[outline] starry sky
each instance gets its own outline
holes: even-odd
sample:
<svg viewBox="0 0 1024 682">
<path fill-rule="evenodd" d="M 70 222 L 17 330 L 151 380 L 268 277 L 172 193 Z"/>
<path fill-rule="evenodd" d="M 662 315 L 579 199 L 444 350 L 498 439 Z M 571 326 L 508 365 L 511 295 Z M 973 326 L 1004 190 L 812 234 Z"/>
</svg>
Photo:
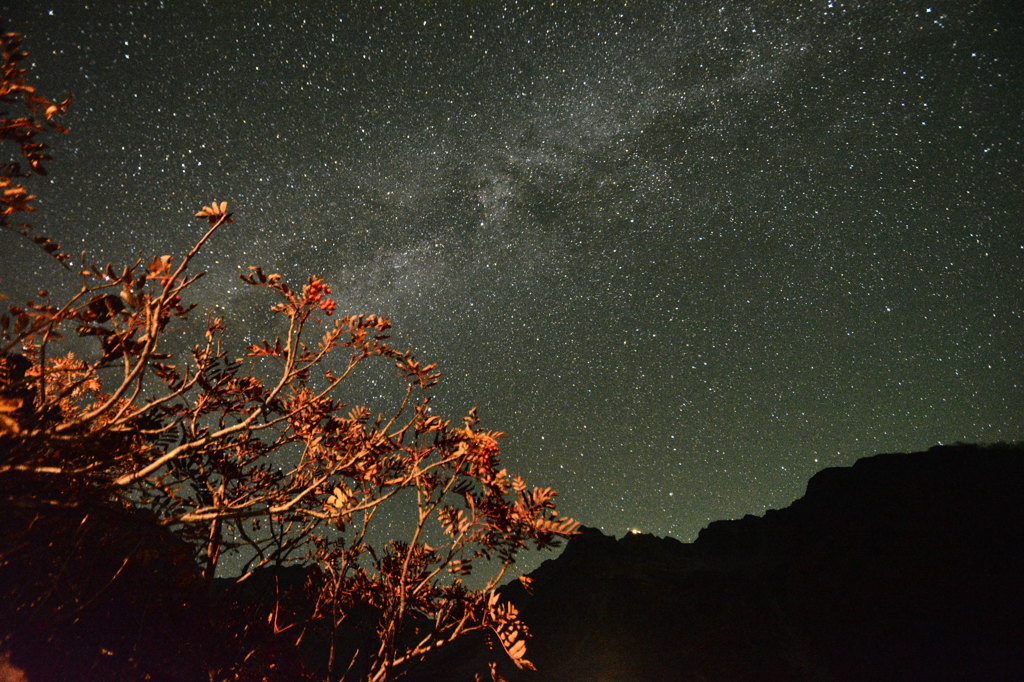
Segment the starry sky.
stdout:
<svg viewBox="0 0 1024 682">
<path fill-rule="evenodd" d="M 26 35 L 35 84 L 52 99 L 73 93 L 68 135 L 52 140 L 50 175 L 32 181 L 40 202 L 33 224 L 73 253 L 86 248 L 94 260 L 126 263 L 141 254 L 181 253 L 203 230 L 192 214 L 211 200 L 228 200 L 236 217 L 200 261 L 209 274 L 194 290 L 201 309 L 220 307 L 241 336 L 264 335 L 269 300 L 237 278 L 255 263 L 299 282 L 316 273 L 332 286 L 341 314 L 378 312 L 393 319 L 395 340 L 445 372 L 433 405 L 455 420 L 476 404 L 485 427 L 504 430 L 504 463 L 531 483 L 561 490 L 562 512 L 618 536 L 631 527 L 688 541 L 709 521 L 780 507 L 799 497 L 813 472 L 875 453 L 925 449 L 937 443 L 1010 441 L 1024 439 L 1024 79 L 1024 12 L 1012 1 L 900 1 L 434 1 L 325 3 L 37 0 L 8 6 L 6 28 Z M 64 276 L 31 244 L 5 239 L 0 288 L 17 293 Z M 395 377 L 367 377 L 364 388 L 385 409 Z"/>
</svg>

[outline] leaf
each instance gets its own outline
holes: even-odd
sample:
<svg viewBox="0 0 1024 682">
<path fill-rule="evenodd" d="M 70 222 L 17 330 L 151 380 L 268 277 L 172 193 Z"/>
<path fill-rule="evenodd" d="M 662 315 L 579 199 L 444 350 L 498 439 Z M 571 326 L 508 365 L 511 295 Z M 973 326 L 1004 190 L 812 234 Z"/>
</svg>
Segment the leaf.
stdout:
<svg viewBox="0 0 1024 682">
<path fill-rule="evenodd" d="M 149 277 L 154 278 L 168 275 L 170 271 L 170 266 L 172 258 L 170 255 L 162 255 L 164 256 L 155 257 L 146 265 L 149 272 Z"/>
<path fill-rule="evenodd" d="M 535 520 L 535 526 L 539 531 L 559 535 L 572 535 L 578 528 L 580 524 L 571 518 L 551 519 L 547 519 L 542 517 Z"/>
<path fill-rule="evenodd" d="M 0 433 L 7 433 L 13 435 L 17 435 L 22 431 L 16 420 L 4 414 L 0 413 Z"/>
<path fill-rule="evenodd" d="M 508 654 L 513 661 L 522 660 L 526 652 L 526 645 L 524 640 L 520 639 L 513 644 L 508 650 Z"/>
<path fill-rule="evenodd" d="M 448 570 L 452 575 L 466 576 L 471 574 L 472 570 L 472 564 L 471 560 L 465 559 L 453 559 L 448 566 Z"/>
<path fill-rule="evenodd" d="M 278 337 L 272 347 L 267 341 L 263 341 L 263 345 L 247 345 L 247 357 L 260 357 L 265 356 L 278 357 L 284 355 L 284 347 L 281 342 Z"/>
<path fill-rule="evenodd" d="M 229 360 L 226 356 L 222 355 L 216 358 L 207 367 L 203 369 L 203 375 L 211 384 L 216 385 L 226 378 L 233 376 L 241 366 L 241 359 Z"/>
<path fill-rule="evenodd" d="M 551 499 L 557 495 L 556 491 L 549 487 L 543 488 L 537 488 L 535 487 L 529 497 L 529 504 L 534 508 L 548 506 Z"/>
<path fill-rule="evenodd" d="M 90 300 L 87 306 L 89 312 L 93 319 L 98 322 L 105 322 L 118 313 L 124 310 L 125 306 L 120 297 L 112 295 L 100 295 Z"/>
<path fill-rule="evenodd" d="M 355 497 L 352 492 L 343 482 L 338 486 L 334 487 L 332 494 L 328 497 L 327 504 L 335 509 L 340 510 L 348 504 Z"/>
<path fill-rule="evenodd" d="M 473 481 L 469 479 L 462 479 L 452 487 L 451 492 L 457 495 L 464 495 L 473 492 L 475 488 Z"/>
<path fill-rule="evenodd" d="M 211 226 L 215 225 L 219 222 L 232 223 L 231 214 L 226 212 L 228 205 L 226 201 L 218 202 L 214 201 L 209 205 L 205 206 L 194 216 L 198 218 L 206 218 Z"/>
<path fill-rule="evenodd" d="M 16 411 L 21 408 L 24 403 L 24 399 L 20 397 L 12 397 L 0 396 L 0 413 L 11 413 Z"/>
<path fill-rule="evenodd" d="M 179 422 L 177 422 L 167 430 L 159 434 L 153 441 L 153 447 L 157 450 L 165 452 L 169 452 L 182 444 L 186 441 L 187 437 L 184 426 Z"/>
</svg>

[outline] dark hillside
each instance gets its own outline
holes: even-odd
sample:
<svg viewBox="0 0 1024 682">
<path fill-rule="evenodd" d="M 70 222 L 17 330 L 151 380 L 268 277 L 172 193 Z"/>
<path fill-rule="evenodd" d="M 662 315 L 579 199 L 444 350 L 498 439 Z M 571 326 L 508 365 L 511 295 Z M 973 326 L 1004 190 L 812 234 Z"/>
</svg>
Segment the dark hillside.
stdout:
<svg viewBox="0 0 1024 682">
<path fill-rule="evenodd" d="M 785 509 L 709 525 L 692 545 L 645 535 L 629 535 L 617 540 L 590 528 L 572 540 L 562 555 L 535 570 L 532 597 L 515 585 L 509 589 L 535 635 L 528 655 L 540 669 L 535 675 L 506 671 L 514 679 L 577 680 L 1024 680 L 1024 515 L 1021 511 L 1024 453 L 1020 446 L 953 446 L 912 454 L 887 454 L 864 458 L 851 467 L 824 470 L 810 479 L 805 496 Z"/>
<path fill-rule="evenodd" d="M 841 680 L 1024 680 L 1024 515 L 1021 511 L 1024 453 L 1022 446 L 953 446 L 912 454 L 885 454 L 862 459 L 851 467 L 824 470 L 811 478 L 805 495 L 787 508 L 709 525 L 692 544 L 636 533 L 617 539 L 588 528 L 570 540 L 562 555 L 534 571 L 532 595 L 516 583 L 504 590 L 518 605 L 533 635 L 527 654 L 539 671 L 500 670 L 510 680 Z M 272 634 L 269 618 L 281 603 L 280 624 L 295 622 L 302 613 L 303 568 L 259 572 L 239 587 L 226 580 L 205 589 L 186 549 L 142 514 L 101 508 L 31 513 L 12 508 L 3 518 L 3 538 L 20 552 L 0 555 L 0 638 L 11 662 L 32 680 L 203 679 L 201 671 L 249 654 L 255 679 L 324 679 L 318 671 L 328 639 L 311 629 L 300 651 Z M 409 679 L 464 680 L 481 668 L 479 641 L 467 641 Z M 132 556 L 123 566 L 110 562 L 117 556 Z M 354 644 L 350 637 L 337 643 L 343 649 Z"/>
</svg>

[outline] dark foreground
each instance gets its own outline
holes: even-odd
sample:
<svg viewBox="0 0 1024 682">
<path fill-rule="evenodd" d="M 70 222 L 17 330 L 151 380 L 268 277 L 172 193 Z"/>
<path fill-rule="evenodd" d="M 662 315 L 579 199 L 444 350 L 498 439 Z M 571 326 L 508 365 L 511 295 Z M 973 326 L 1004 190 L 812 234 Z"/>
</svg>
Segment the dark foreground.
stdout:
<svg viewBox="0 0 1024 682">
<path fill-rule="evenodd" d="M 502 668 L 509 680 L 771 680 L 1022 680 L 1024 669 L 1024 446 L 953 446 L 921 453 L 879 455 L 859 460 L 853 467 L 824 470 L 810 480 L 806 495 L 785 509 L 709 525 L 692 545 L 636 533 L 617 540 L 590 528 L 571 540 L 562 555 L 533 572 L 532 596 L 515 583 L 505 591 L 518 605 L 533 633 L 527 657 L 539 667 L 535 673 Z M 326 642 L 312 633 L 302 649 L 278 647 L 266 620 L 277 598 L 285 598 L 302 584 L 302 568 L 258 575 L 239 588 L 227 582 L 203 587 L 188 551 L 143 516 L 99 510 L 83 521 L 79 512 L 30 516 L 11 508 L 0 516 L 0 679 L 55 680 L 206 680 L 216 664 L 257 649 L 249 661 L 255 679 L 296 679 L 314 671 Z M 469 641 L 421 671 L 414 680 L 468 680 L 484 661 Z M 5 677 L 5 660 L 22 671 L 25 677 Z"/>
</svg>

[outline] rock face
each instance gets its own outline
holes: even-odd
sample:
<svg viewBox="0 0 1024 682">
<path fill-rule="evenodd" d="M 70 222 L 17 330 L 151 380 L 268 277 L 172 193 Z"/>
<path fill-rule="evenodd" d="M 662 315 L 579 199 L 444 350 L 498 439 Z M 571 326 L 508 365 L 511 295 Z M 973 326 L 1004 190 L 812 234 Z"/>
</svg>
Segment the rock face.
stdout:
<svg viewBox="0 0 1024 682">
<path fill-rule="evenodd" d="M 805 496 L 787 508 L 737 520 L 711 523 L 692 544 L 635 534 L 617 540 L 591 528 L 572 539 L 560 557 L 546 562 L 535 571 L 532 596 L 514 584 L 506 592 L 519 606 L 534 636 L 527 655 L 538 667 L 536 674 L 502 669 L 510 680 L 1024 680 L 1024 448 L 1017 446 L 953 446 L 912 454 L 886 454 L 862 459 L 851 467 L 824 470 L 810 479 Z"/>
</svg>

